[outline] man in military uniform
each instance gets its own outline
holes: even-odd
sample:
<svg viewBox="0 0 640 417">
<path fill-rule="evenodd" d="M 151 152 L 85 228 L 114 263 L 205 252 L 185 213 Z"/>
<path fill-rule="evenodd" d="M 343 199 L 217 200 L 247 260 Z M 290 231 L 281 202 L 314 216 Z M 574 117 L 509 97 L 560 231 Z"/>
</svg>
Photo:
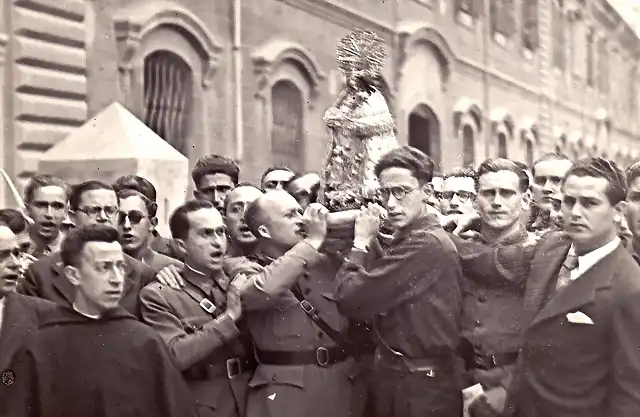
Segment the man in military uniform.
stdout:
<svg viewBox="0 0 640 417">
<path fill-rule="evenodd" d="M 256 264 L 241 266 L 250 279 L 242 294 L 243 304 L 259 364 L 250 383 L 247 410 L 248 417 L 358 417 L 360 412 L 355 410 L 359 397 L 353 379 L 358 368 L 350 353 L 345 335 L 349 322 L 338 313 L 333 296 L 333 281 L 341 260 L 332 254 L 318 252 L 326 238 L 326 208 L 318 204 L 311 204 L 304 213 L 294 198 L 284 191 L 274 190 L 260 197 L 251 204 L 246 213 L 247 224 L 258 239 L 257 252 L 249 256 Z"/>
<path fill-rule="evenodd" d="M 227 241 L 223 218 L 210 201 L 202 200 L 192 200 L 179 207 L 170 218 L 171 233 L 186 255 L 185 266 L 181 274 L 184 285 L 179 290 L 155 282 L 144 288 L 140 295 L 144 321 L 157 330 L 166 343 L 175 362 L 183 374 L 195 398 L 198 417 L 244 417 L 247 385 L 254 367 L 252 359 L 250 341 L 239 322 L 241 314 L 239 290 L 242 277 L 230 284 L 229 280 L 222 270 L 222 264 L 227 248 Z"/>
<path fill-rule="evenodd" d="M 484 390 L 498 386 L 508 387 L 510 373 L 516 361 L 520 344 L 520 336 L 521 332 L 520 319 L 523 303 L 524 286 L 517 284 L 498 286 L 489 286 L 479 281 L 472 280 L 465 276 L 463 282 L 462 341 L 460 349 L 468 371 L 467 385 L 481 384 Z M 524 205 L 523 199 L 529 186 L 528 175 L 514 162 L 504 159 L 488 159 L 479 166 L 475 179 L 477 192 L 476 207 L 481 220 L 481 230 L 479 235 L 472 240 L 491 246 L 506 245 L 524 243 L 529 235 L 520 219 Z"/>
</svg>

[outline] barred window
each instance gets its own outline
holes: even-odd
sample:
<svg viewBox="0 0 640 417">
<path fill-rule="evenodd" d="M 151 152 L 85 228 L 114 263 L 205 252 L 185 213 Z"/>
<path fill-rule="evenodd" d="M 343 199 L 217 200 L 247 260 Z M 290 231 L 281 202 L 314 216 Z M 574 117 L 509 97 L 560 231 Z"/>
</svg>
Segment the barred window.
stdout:
<svg viewBox="0 0 640 417">
<path fill-rule="evenodd" d="M 586 74 L 587 84 L 590 86 L 594 86 L 595 76 L 595 34 L 593 29 L 589 29 L 587 34 L 586 47 L 587 45 L 586 62 Z"/>
<path fill-rule="evenodd" d="M 507 136 L 503 133 L 502 132 L 498 134 L 498 157 L 501 158 L 508 158 L 507 140 Z"/>
<path fill-rule="evenodd" d="M 304 139 L 303 110 L 304 100 L 301 92 L 295 84 L 290 81 L 284 80 L 275 83 L 271 89 L 272 120 L 271 145 L 274 165 L 286 165 L 298 173 L 304 171 Z"/>
<path fill-rule="evenodd" d="M 523 46 L 527 49 L 533 51 L 537 49 L 539 45 L 538 28 L 538 0 L 523 0 L 522 9 L 522 38 Z"/>
<path fill-rule="evenodd" d="M 534 163 L 534 152 L 533 143 L 530 139 L 525 142 L 525 148 L 526 146 L 525 153 L 525 162 L 529 167 L 533 167 Z"/>
<path fill-rule="evenodd" d="M 188 127 L 188 117 L 193 98 L 193 91 L 192 72 L 189 66 L 177 55 L 169 51 L 161 50 L 149 54 L 144 61 L 144 112 L 143 119 L 144 123 L 181 153 L 186 154 L 186 143 Z"/>
<path fill-rule="evenodd" d="M 475 163 L 475 132 L 473 128 L 467 124 L 465 124 L 462 130 L 463 146 L 463 167 L 473 167 Z"/>
<path fill-rule="evenodd" d="M 491 0 L 490 9 L 491 29 L 492 33 L 499 33 L 507 37 L 511 37 L 515 32 L 515 6 L 513 0 Z"/>
<path fill-rule="evenodd" d="M 563 12 L 564 4 L 563 0 L 552 0 L 552 25 L 553 47 L 553 62 L 555 66 L 563 70 L 566 68 L 566 54 L 565 17 Z"/>
<path fill-rule="evenodd" d="M 601 38 L 598 43 L 598 66 L 599 88 L 600 92 L 605 94 L 609 92 L 609 54 L 607 48 L 607 42 L 605 38 Z"/>
</svg>

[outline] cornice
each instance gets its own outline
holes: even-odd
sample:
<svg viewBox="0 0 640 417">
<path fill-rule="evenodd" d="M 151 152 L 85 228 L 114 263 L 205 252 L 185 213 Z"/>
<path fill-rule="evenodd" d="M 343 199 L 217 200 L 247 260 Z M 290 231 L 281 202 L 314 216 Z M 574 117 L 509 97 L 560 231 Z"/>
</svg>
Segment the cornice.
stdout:
<svg viewBox="0 0 640 417">
<path fill-rule="evenodd" d="M 327 20 L 351 30 L 355 27 L 368 28 L 377 32 L 381 36 L 387 36 L 392 35 L 394 31 L 394 27 L 387 23 L 374 18 L 358 10 L 336 2 L 331 0 L 276 0 L 280 2 L 307 12 L 323 19 Z"/>
</svg>

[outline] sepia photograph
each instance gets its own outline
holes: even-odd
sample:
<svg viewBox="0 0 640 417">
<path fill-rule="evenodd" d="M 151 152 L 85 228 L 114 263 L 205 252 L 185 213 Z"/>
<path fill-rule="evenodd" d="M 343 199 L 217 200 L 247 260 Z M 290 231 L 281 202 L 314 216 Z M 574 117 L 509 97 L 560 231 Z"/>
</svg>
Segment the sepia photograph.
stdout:
<svg viewBox="0 0 640 417">
<path fill-rule="evenodd" d="M 640 0 L 0 0 L 0 417 L 640 417 Z"/>
</svg>

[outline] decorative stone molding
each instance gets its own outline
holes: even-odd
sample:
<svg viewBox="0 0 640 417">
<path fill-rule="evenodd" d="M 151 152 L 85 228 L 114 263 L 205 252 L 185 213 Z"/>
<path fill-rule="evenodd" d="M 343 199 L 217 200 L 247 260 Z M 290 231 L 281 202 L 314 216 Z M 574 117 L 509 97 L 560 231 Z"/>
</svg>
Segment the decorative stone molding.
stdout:
<svg viewBox="0 0 640 417">
<path fill-rule="evenodd" d="M 490 118 L 492 126 L 493 136 L 497 137 L 496 133 L 504 129 L 508 135 L 510 139 L 514 139 L 514 122 L 512 116 L 504 109 L 500 108 L 492 110 Z"/>
<path fill-rule="evenodd" d="M 419 23 L 408 23 L 401 24 L 398 30 L 400 43 L 399 54 L 399 61 L 397 64 L 397 77 L 400 78 L 400 74 L 401 68 L 408 56 L 408 51 L 412 46 L 422 44 L 427 44 L 434 48 L 443 68 L 444 80 L 445 84 L 449 81 L 451 76 L 455 71 L 456 56 L 445 38 L 439 31 L 432 27 Z"/>
<path fill-rule="evenodd" d="M 118 47 L 118 66 L 121 72 L 126 73 L 131 71 L 143 40 L 150 32 L 159 27 L 178 27 L 193 39 L 194 46 L 200 55 L 203 63 L 202 85 L 205 89 L 210 86 L 218 63 L 218 57 L 223 53 L 224 49 L 221 44 L 198 17 L 185 8 L 170 1 L 137 3 L 120 9 L 114 17 L 114 26 L 115 36 Z"/>
<path fill-rule="evenodd" d="M 534 144 L 539 144 L 540 140 L 539 135 L 539 130 L 537 122 L 534 118 L 525 118 L 522 122 L 520 126 L 520 138 L 523 143 L 530 141 Z"/>
<path fill-rule="evenodd" d="M 483 126 L 483 114 L 481 109 L 471 98 L 464 97 L 458 101 L 454 107 L 453 123 L 454 127 L 454 132 L 457 132 L 461 127 L 460 125 L 464 115 L 469 114 L 476 125 L 476 129 L 478 133 L 482 132 Z"/>
<path fill-rule="evenodd" d="M 278 40 L 273 40 L 258 48 L 252 55 L 252 59 L 254 66 L 254 72 L 258 78 L 257 84 L 258 88 L 256 95 L 260 98 L 265 98 L 269 91 L 274 81 L 272 77 L 280 64 L 288 61 L 300 66 L 304 71 L 304 76 L 309 80 L 311 95 L 309 102 L 311 106 L 320 93 L 320 82 L 326 78 L 326 74 L 321 69 L 319 64 L 312 54 L 304 47 L 293 42 Z"/>
</svg>

